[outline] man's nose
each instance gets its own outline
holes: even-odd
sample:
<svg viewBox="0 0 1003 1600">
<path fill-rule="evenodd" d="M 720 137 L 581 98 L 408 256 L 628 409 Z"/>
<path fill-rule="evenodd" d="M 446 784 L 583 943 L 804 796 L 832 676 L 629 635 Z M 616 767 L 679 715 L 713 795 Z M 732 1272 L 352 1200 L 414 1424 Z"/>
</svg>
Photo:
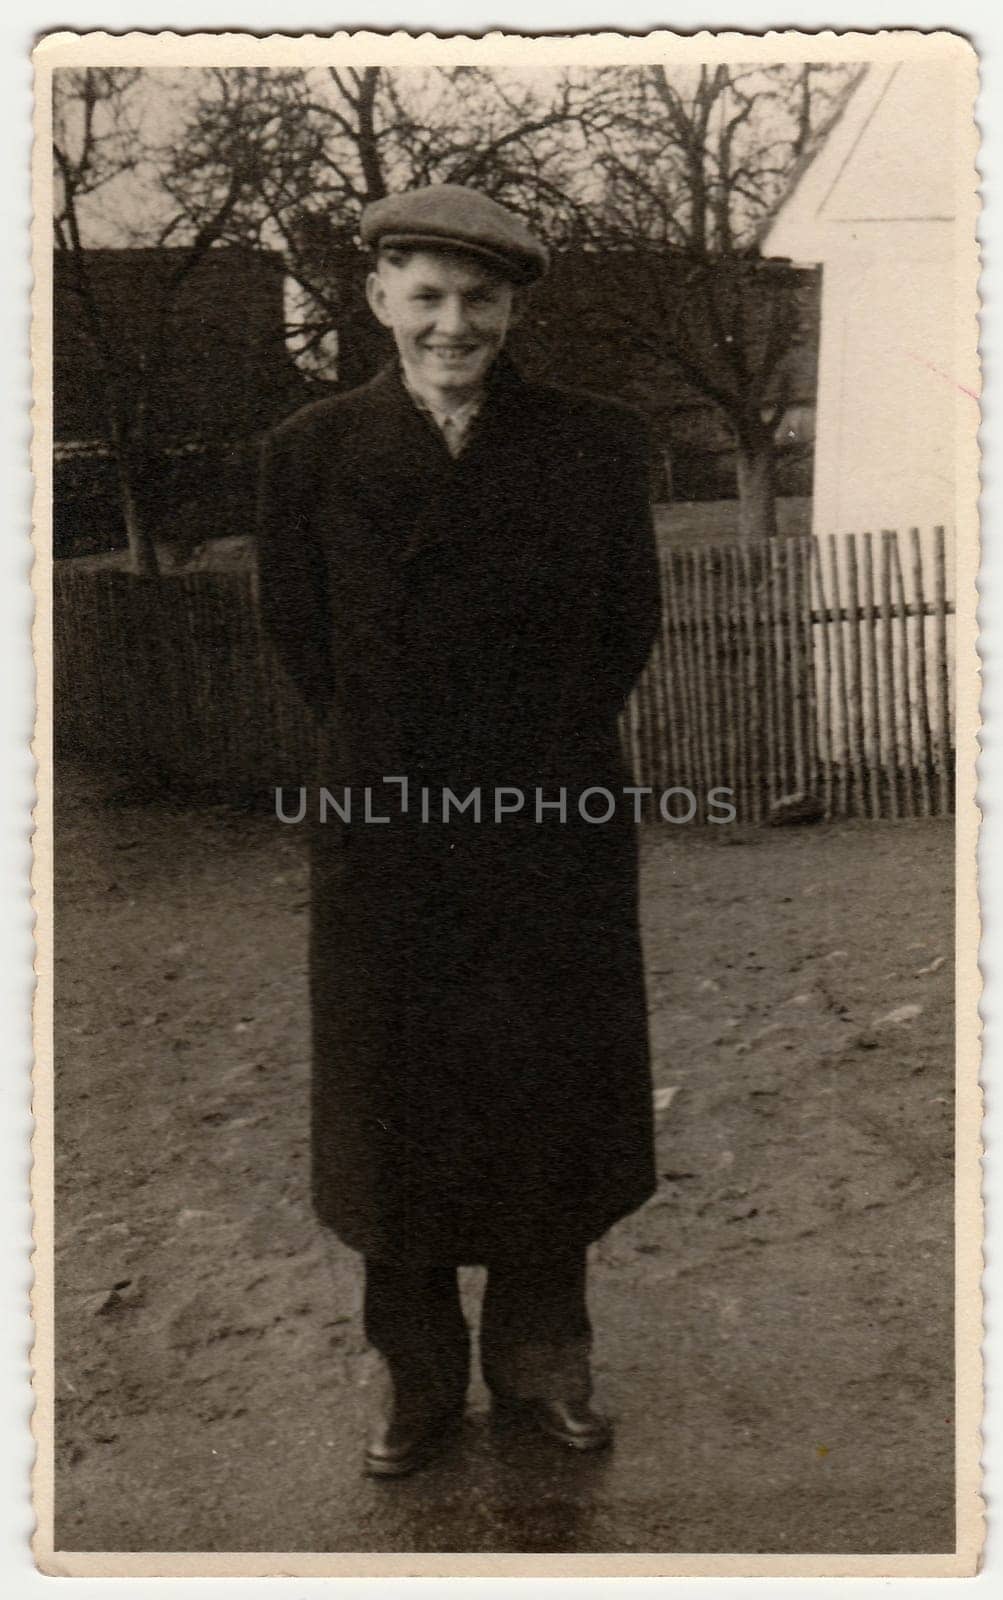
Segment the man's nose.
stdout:
<svg viewBox="0 0 1003 1600">
<path fill-rule="evenodd" d="M 467 331 L 469 324 L 467 309 L 461 296 L 447 296 L 440 304 L 437 325 L 440 332 L 451 334 L 457 334 Z"/>
</svg>

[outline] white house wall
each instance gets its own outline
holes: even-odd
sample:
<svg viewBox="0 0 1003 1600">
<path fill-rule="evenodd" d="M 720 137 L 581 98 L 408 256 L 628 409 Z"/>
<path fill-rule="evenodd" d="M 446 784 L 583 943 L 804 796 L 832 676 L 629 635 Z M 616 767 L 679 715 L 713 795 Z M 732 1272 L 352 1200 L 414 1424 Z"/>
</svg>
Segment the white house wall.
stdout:
<svg viewBox="0 0 1003 1600">
<path fill-rule="evenodd" d="M 952 379 L 952 326 L 943 304 L 945 279 L 950 283 L 950 262 L 933 253 L 903 261 L 893 250 L 878 250 L 867 256 L 855 251 L 829 260 L 824 267 L 822 335 L 812 528 L 817 535 L 916 526 L 929 531 L 937 524 L 953 527 L 955 510 L 954 417 L 957 397 Z"/>
<path fill-rule="evenodd" d="M 958 441 L 972 425 L 974 398 L 956 375 L 970 366 L 971 320 L 955 304 L 955 275 L 958 247 L 958 132 L 970 88 L 967 65 L 954 67 L 942 57 L 869 68 L 829 140 L 790 197 L 763 243 L 764 253 L 822 267 L 821 325 L 812 521 L 832 601 L 831 559 L 834 555 L 843 606 L 849 603 L 849 534 L 872 533 L 876 558 L 884 529 L 898 530 L 905 601 L 917 602 L 908 529 L 919 529 L 925 601 L 934 599 L 935 527 L 945 528 L 947 598 L 955 598 L 954 558 L 959 488 L 956 471 Z M 927 696 L 936 723 L 935 621 L 911 618 L 908 625 L 910 701 L 916 714 L 919 633 L 925 645 Z M 847 733 L 836 697 L 830 697 L 828 755 L 837 762 L 846 759 Z M 873 704 L 867 661 L 861 659 L 861 682 L 853 686 L 862 701 L 865 742 L 874 741 Z M 879 718 L 885 723 L 892 703 L 884 665 L 884 630 L 877 624 Z M 893 623 L 893 675 L 901 682 L 907 666 L 899 623 Z M 849 657 L 849 624 L 832 623 L 826 627 L 832 660 L 841 642 Z M 908 729 L 898 728 L 902 766 L 908 765 Z M 947 648 L 953 700 L 953 631 L 948 627 Z"/>
</svg>

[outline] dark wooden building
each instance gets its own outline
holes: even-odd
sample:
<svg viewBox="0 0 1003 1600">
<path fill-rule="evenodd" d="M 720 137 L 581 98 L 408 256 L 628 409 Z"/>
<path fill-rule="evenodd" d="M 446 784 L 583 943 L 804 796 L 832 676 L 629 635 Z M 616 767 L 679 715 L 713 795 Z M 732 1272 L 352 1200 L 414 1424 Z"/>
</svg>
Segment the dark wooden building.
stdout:
<svg viewBox="0 0 1003 1600">
<path fill-rule="evenodd" d="M 149 446 L 147 508 L 155 536 L 183 549 L 217 536 L 248 532 L 252 515 L 250 459 L 263 429 L 312 397 L 363 381 L 390 352 L 388 337 L 369 314 L 362 294 L 367 260 L 349 246 L 330 253 L 325 262 L 329 328 L 319 357 L 297 364 L 294 318 L 282 258 L 274 253 L 229 247 L 213 249 L 184 274 L 185 253 L 174 249 L 87 251 L 83 266 L 113 358 L 111 374 L 79 296 L 73 261 L 57 252 L 54 277 L 55 554 L 85 554 L 125 543 L 108 418 L 110 386 L 117 383 Z M 531 292 L 511 341 L 513 353 L 530 375 L 619 396 L 647 413 L 658 443 L 658 498 L 719 499 L 735 494 L 734 448 L 722 413 L 683 378 L 646 333 L 687 288 L 687 265 L 673 257 L 581 252 L 558 254 L 549 276 Z M 771 262 L 769 272 L 789 274 L 801 330 L 775 380 L 788 408 L 779 431 L 782 493 L 810 493 L 817 336 L 818 276 Z M 725 359 L 705 331 L 705 353 Z M 754 287 L 748 298 L 754 318 L 758 303 Z"/>
</svg>

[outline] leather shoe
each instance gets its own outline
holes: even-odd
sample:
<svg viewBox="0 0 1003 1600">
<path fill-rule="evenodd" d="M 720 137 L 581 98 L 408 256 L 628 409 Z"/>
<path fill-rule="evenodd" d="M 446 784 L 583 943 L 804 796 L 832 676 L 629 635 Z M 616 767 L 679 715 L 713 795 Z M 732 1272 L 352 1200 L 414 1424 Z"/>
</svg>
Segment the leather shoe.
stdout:
<svg viewBox="0 0 1003 1600">
<path fill-rule="evenodd" d="M 411 1473 L 431 1460 L 443 1446 L 462 1415 L 464 1400 L 462 1395 L 444 1398 L 442 1392 L 435 1389 L 419 1390 L 395 1383 L 392 1401 L 372 1427 L 366 1446 L 364 1461 L 365 1470 L 370 1476 L 397 1477 Z"/>
<path fill-rule="evenodd" d="M 494 1392 L 494 1404 L 499 1417 L 520 1421 L 548 1435 L 568 1447 L 581 1452 L 600 1450 L 609 1446 L 613 1437 L 611 1424 L 585 1402 L 558 1398 L 524 1399 Z"/>
</svg>

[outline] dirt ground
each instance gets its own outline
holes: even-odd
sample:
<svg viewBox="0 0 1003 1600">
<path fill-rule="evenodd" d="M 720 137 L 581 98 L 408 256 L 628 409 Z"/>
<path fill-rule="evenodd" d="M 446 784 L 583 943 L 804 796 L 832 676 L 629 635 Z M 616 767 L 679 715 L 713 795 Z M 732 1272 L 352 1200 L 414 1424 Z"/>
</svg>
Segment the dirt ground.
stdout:
<svg viewBox="0 0 1003 1600">
<path fill-rule="evenodd" d="M 358 1326 L 358 1259 L 314 1225 L 307 1200 L 306 876 L 301 832 L 268 817 L 145 803 L 80 771 L 62 771 L 58 802 L 57 1045 L 57 1548 L 125 1550 L 879 1552 L 953 1550 L 952 1182 L 952 836 L 945 822 L 853 823 L 774 830 L 651 826 L 642 837 L 644 920 L 659 1123 L 659 1193 L 593 1249 L 597 1391 L 618 1428 L 613 1452 L 581 1459 L 544 1440 L 495 1430 L 479 1379 L 462 1433 L 441 1461 L 408 1481 L 372 1482 L 359 1472 L 360 1438 L 376 1375 Z M 464 1285 L 474 1307 L 480 1275 L 471 1269 Z"/>
</svg>

